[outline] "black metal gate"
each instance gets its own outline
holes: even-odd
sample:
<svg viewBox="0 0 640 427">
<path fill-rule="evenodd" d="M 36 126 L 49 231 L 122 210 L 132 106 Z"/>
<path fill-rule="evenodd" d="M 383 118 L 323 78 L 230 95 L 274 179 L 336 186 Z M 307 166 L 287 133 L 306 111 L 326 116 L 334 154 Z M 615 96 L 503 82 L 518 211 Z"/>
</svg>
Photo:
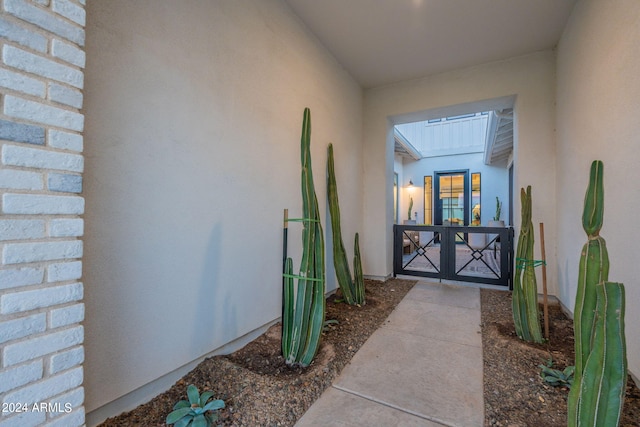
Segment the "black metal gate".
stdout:
<svg viewBox="0 0 640 427">
<path fill-rule="evenodd" d="M 427 226 L 421 225 L 394 225 L 394 276 L 400 274 L 505 286 L 512 290 L 513 270 L 513 248 L 514 232 L 512 227 Z"/>
</svg>

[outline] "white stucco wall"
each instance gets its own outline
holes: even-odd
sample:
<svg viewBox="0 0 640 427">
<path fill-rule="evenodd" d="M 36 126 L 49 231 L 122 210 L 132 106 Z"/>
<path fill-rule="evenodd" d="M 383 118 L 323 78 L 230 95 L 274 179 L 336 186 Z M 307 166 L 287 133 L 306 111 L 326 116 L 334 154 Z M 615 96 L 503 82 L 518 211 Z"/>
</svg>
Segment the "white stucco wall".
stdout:
<svg viewBox="0 0 640 427">
<path fill-rule="evenodd" d="M 299 143 L 303 109 L 310 106 L 312 118 L 312 151 L 315 183 L 321 210 L 326 210 L 326 146 L 334 143 L 344 236 L 348 243 L 360 229 L 362 174 L 362 90 L 306 30 L 282 0 L 208 1 L 109 0 L 87 2 L 86 139 L 85 195 L 87 200 L 85 253 L 86 313 L 86 410 L 102 409 L 88 415 L 88 423 L 139 402 L 133 400 L 103 407 L 118 398 L 278 318 L 281 310 L 282 220 L 284 208 L 290 208 L 290 217 L 301 216 Z M 290 255 L 300 263 L 299 223 L 291 224 Z M 329 275 L 328 291 L 336 287 L 333 275 Z M 159 389 L 147 386 L 150 398 Z M 327 267 L 333 261 L 328 250 Z"/>
<path fill-rule="evenodd" d="M 640 156 L 640 4 L 636 1 L 604 2 L 593 0 L 585 0 L 577 3 L 559 44 L 557 76 L 557 159 L 558 181 L 557 201 L 558 231 L 558 266 L 559 298 L 568 309 L 574 309 L 579 259 L 582 245 L 587 241 L 581 223 L 584 195 L 586 190 L 591 162 L 597 158 L 604 162 L 605 207 L 604 224 L 601 234 L 606 240 L 610 259 L 610 280 L 624 283 L 626 291 L 626 332 L 629 368 L 636 378 L 640 377 L 640 336 L 635 325 L 640 324 L 640 268 L 639 257 L 640 228 L 636 224 L 635 213 L 640 211 L 640 187 L 638 183 Z"/>
<path fill-rule="evenodd" d="M 516 228 L 520 224 L 519 205 L 519 190 L 521 186 L 532 185 L 534 227 L 541 221 L 545 224 L 546 257 L 553 261 L 556 255 L 555 172 L 554 96 L 555 92 L 555 53 L 550 50 L 529 55 L 377 88 L 366 90 L 364 100 L 364 171 L 366 185 L 364 189 L 364 233 L 366 241 L 363 257 L 365 275 L 384 277 L 392 274 L 392 184 L 393 164 L 392 123 L 480 111 L 484 109 L 514 107 L 514 165 L 514 180 L 516 213 L 514 217 Z M 555 277 L 557 266 L 552 261 L 548 267 L 548 277 Z M 549 290 L 553 295 L 556 290 L 554 281 L 550 281 Z"/>
</svg>

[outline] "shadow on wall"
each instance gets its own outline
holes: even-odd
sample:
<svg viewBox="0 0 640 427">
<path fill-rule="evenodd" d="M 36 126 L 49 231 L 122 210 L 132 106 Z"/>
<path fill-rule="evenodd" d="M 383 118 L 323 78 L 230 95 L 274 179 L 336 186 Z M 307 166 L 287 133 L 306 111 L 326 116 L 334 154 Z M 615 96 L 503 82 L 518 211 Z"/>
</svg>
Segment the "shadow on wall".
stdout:
<svg viewBox="0 0 640 427">
<path fill-rule="evenodd" d="M 219 276 L 221 255 L 222 228 L 220 223 L 216 223 L 211 231 L 203 262 L 204 266 L 201 279 L 196 306 L 193 311 L 197 322 L 202 327 L 194 329 L 191 344 L 191 354 L 207 354 L 223 344 L 214 342 L 219 333 L 226 337 L 236 337 L 238 333 L 237 326 L 236 309 L 229 291 L 235 285 L 231 284 L 222 284 Z M 207 343 L 211 343 L 208 348 L 202 348 Z"/>
</svg>

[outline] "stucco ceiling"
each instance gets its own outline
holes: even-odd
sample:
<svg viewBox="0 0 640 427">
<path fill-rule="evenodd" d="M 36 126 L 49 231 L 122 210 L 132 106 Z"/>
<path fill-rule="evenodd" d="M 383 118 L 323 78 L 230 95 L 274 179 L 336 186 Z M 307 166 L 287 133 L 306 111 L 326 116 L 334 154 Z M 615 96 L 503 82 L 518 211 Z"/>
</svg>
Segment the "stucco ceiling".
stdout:
<svg viewBox="0 0 640 427">
<path fill-rule="evenodd" d="M 556 46 L 576 0 L 285 0 L 309 29 L 363 87 L 368 88 L 420 77 L 552 48 Z"/>
</svg>

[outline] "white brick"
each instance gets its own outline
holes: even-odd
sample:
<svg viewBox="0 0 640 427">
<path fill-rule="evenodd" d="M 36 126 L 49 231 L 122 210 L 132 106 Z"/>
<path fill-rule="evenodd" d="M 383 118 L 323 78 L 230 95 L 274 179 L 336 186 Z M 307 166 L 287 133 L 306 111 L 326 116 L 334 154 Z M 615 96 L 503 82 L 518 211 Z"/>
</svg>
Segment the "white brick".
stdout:
<svg viewBox="0 0 640 427">
<path fill-rule="evenodd" d="M 30 144 L 41 145 L 45 145 L 45 128 L 41 126 L 22 123 L 0 119 L 0 139 L 9 141 L 22 142 Z"/>
<path fill-rule="evenodd" d="M 84 346 L 80 346 L 71 349 L 67 351 L 57 353 L 50 358 L 50 373 L 53 374 L 63 371 L 82 364 L 84 361 Z"/>
<path fill-rule="evenodd" d="M 26 268 L 0 270 L 0 289 L 6 289 L 43 283 L 44 275 L 44 268 L 33 268 L 30 267 Z"/>
<path fill-rule="evenodd" d="M 39 333 L 44 332 L 46 328 L 46 313 L 40 313 L 34 315 L 0 322 L 0 343 L 20 338 Z M 0 381 L 0 389 L 1 387 L 2 381 Z"/>
<path fill-rule="evenodd" d="M 8 264 L 26 263 L 44 261 L 71 259 L 81 258 L 83 250 L 82 240 L 70 240 L 68 241 L 55 241 L 27 243 L 8 243 L 4 246 L 2 255 L 3 263 Z"/>
<path fill-rule="evenodd" d="M 67 0 L 53 0 L 52 8 L 54 12 L 58 13 L 63 16 L 73 21 L 82 26 L 85 26 L 86 20 L 86 16 L 84 8 L 73 3 Z"/>
<path fill-rule="evenodd" d="M 41 238 L 45 236 L 45 224 L 44 220 L 0 220 L 0 241 L 5 240 L 22 240 L 26 239 Z"/>
<path fill-rule="evenodd" d="M 77 154 L 57 152 L 39 148 L 33 148 L 24 146 L 8 145 L 2 146 L 2 163 L 5 165 L 47 169 L 51 169 L 78 172 L 82 172 L 84 168 L 84 159 L 82 155 Z"/>
<path fill-rule="evenodd" d="M 55 309 L 50 312 L 50 328 L 54 329 L 59 327 L 68 326 L 73 324 L 82 322 L 84 319 L 85 307 L 83 303 L 81 303 L 57 309 Z"/>
<path fill-rule="evenodd" d="M 61 409 L 59 412 L 55 412 L 49 413 L 49 416 L 56 420 L 44 426 L 48 427 L 58 426 L 63 427 L 74 427 L 84 425 L 84 408 L 81 407 L 84 402 L 84 387 L 78 387 L 78 388 L 69 392 L 51 399 L 49 402 Z"/>
<path fill-rule="evenodd" d="M 3 62 L 7 65 L 21 70 L 68 84 L 81 89 L 83 86 L 83 72 L 79 70 L 49 59 L 45 57 L 20 49 L 10 45 L 4 45 L 3 50 Z"/>
<path fill-rule="evenodd" d="M 16 42 L 24 46 L 29 47 L 37 51 L 43 52 L 47 51 L 48 42 L 47 38 L 42 35 L 27 29 L 13 22 L 11 22 L 0 17 L 0 36 Z"/>
<path fill-rule="evenodd" d="M 4 169 L 0 169 L 0 188 L 23 190 L 41 190 L 44 188 L 43 181 L 44 177 L 42 173 L 18 170 Z"/>
<path fill-rule="evenodd" d="M 41 379 L 43 372 L 43 364 L 41 359 L 28 364 L 19 366 L 0 373 L 0 393 L 3 393 L 21 386 L 28 383 Z"/>
<path fill-rule="evenodd" d="M 52 43 L 52 53 L 54 57 L 61 59 L 67 62 L 77 66 L 81 68 L 85 68 L 86 59 L 86 55 L 84 51 L 72 45 L 63 42 L 55 38 Z"/>
<path fill-rule="evenodd" d="M 78 193 L 82 193 L 82 176 L 80 175 L 64 173 L 49 173 L 47 176 L 47 187 L 49 191 L 56 192 Z"/>
<path fill-rule="evenodd" d="M 83 96 L 81 92 L 77 90 L 55 83 L 51 83 L 49 86 L 49 99 L 52 101 L 70 106 L 78 109 L 82 108 L 83 100 Z"/>
<path fill-rule="evenodd" d="M 45 422 L 46 418 L 46 414 L 42 412 L 22 412 L 15 416 L 5 419 L 0 417 L 0 427 L 32 427 L 41 426 Z"/>
<path fill-rule="evenodd" d="M 0 86 L 27 94 L 37 96 L 44 99 L 46 92 L 46 86 L 44 82 L 27 76 L 23 74 L 14 72 L 7 69 L 0 69 Z"/>
<path fill-rule="evenodd" d="M 28 194 L 18 194 L 8 193 L 3 195 L 3 213 L 8 214 L 82 214 L 84 211 L 84 198 L 79 196 L 56 196 Z"/>
<path fill-rule="evenodd" d="M 84 127 L 84 117 L 82 114 L 60 108 L 47 105 L 32 101 L 27 100 L 6 94 L 4 104 L 4 114 L 13 117 L 64 128 L 77 131 L 82 131 Z"/>
<path fill-rule="evenodd" d="M 65 132 L 52 129 L 48 131 L 48 145 L 52 147 L 57 148 L 69 150 L 79 152 L 83 152 L 83 139 L 82 135 Z"/>
<path fill-rule="evenodd" d="M 49 401 L 55 405 L 56 404 L 61 408 L 63 408 L 68 413 L 72 410 L 81 406 L 84 401 L 84 387 L 78 387 L 76 389 L 64 394 L 57 396 Z M 57 417 L 59 413 L 55 414 L 49 414 L 53 417 Z M 64 410 L 61 414 L 65 414 Z"/>
<path fill-rule="evenodd" d="M 32 5 L 24 0 L 4 0 L 4 7 L 7 12 L 15 16 L 61 36 L 80 45 L 84 45 L 85 35 L 83 29 L 55 16 L 40 8 Z"/>
<path fill-rule="evenodd" d="M 84 426 L 85 420 L 85 415 L 84 408 L 78 408 L 73 410 L 68 414 L 55 419 L 55 420 L 43 425 L 43 427 L 79 427 Z"/>
<path fill-rule="evenodd" d="M 74 218 L 72 219 L 55 219 L 51 221 L 50 228 L 50 237 L 81 237 L 84 233 L 84 223 L 83 219 L 79 218 Z"/>
<path fill-rule="evenodd" d="M 31 404 L 38 402 L 46 402 L 48 398 L 72 389 L 76 388 L 81 385 L 83 377 L 82 367 L 79 367 L 74 369 L 22 388 L 14 392 L 5 395 L 3 402 L 25 402 Z"/>
<path fill-rule="evenodd" d="M 81 300 L 83 296 L 83 286 L 81 282 L 72 284 L 33 290 L 5 294 L 0 297 L 0 314 L 8 314 L 31 310 L 44 307 L 48 307 L 69 302 Z"/>
<path fill-rule="evenodd" d="M 57 263 L 49 265 L 48 267 L 47 282 L 55 282 L 80 279 L 82 275 L 82 261 L 71 262 Z"/>
<path fill-rule="evenodd" d="M 41 336 L 9 345 L 4 348 L 4 367 L 11 366 L 19 363 L 37 358 L 50 353 L 54 353 L 64 349 L 78 345 L 82 343 L 84 336 L 83 326 L 76 326 L 76 327 Z M 65 390 L 49 395 L 52 396 Z"/>
</svg>

